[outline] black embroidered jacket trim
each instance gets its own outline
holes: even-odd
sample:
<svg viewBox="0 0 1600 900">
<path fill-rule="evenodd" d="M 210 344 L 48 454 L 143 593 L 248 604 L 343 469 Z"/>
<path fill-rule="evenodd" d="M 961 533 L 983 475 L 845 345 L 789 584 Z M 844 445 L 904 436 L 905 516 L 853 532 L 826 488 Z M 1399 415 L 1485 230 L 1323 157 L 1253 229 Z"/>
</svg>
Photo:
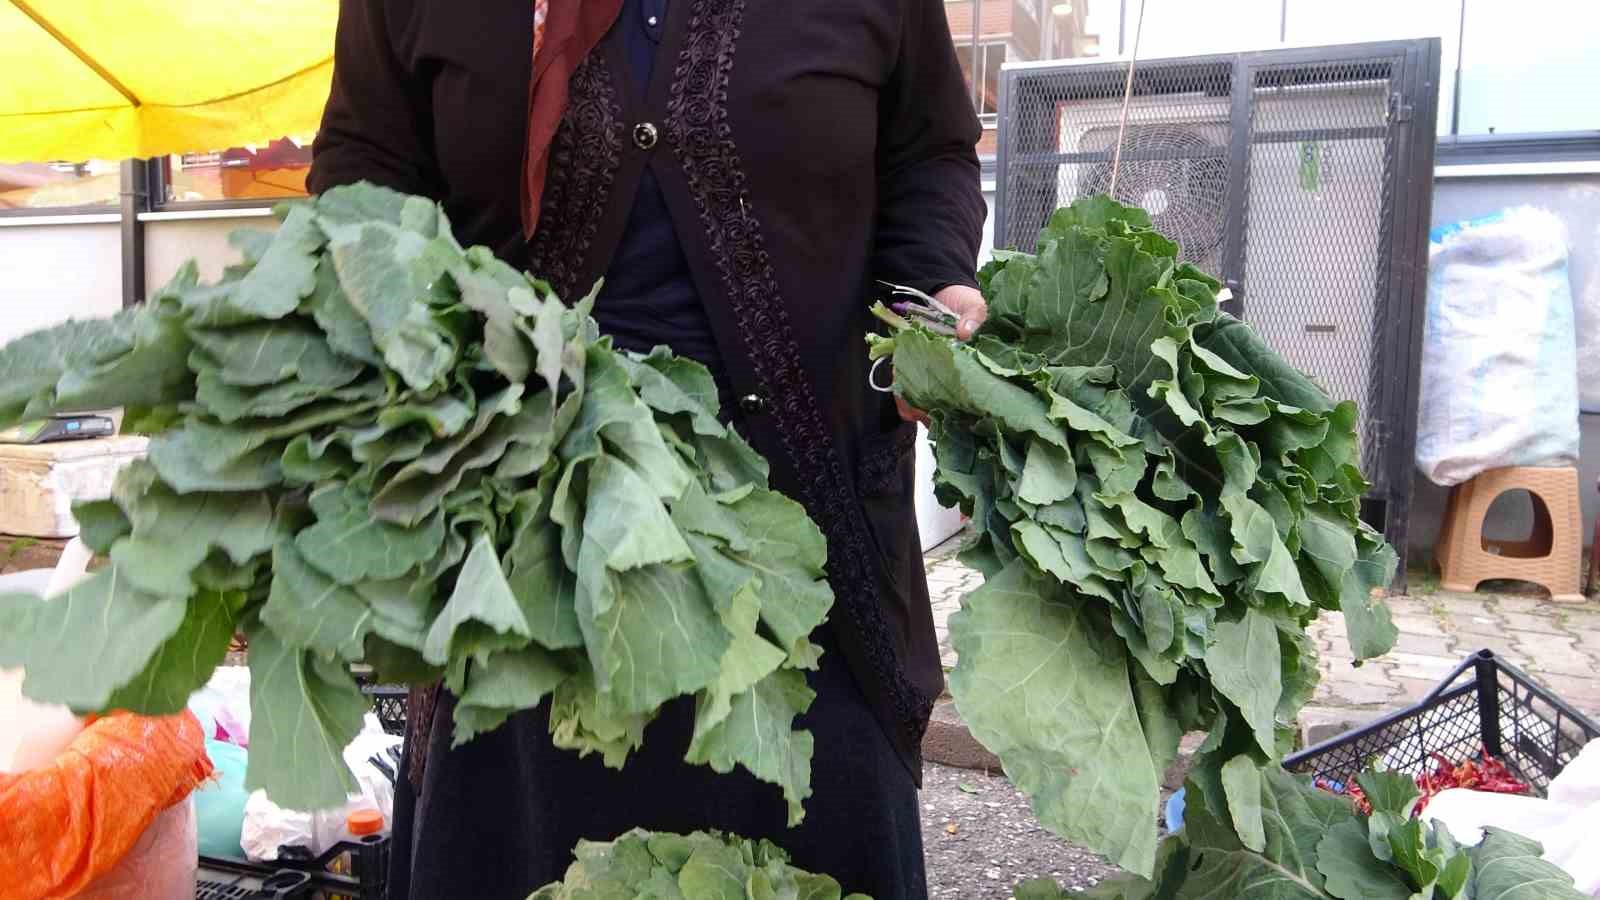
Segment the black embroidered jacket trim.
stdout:
<svg viewBox="0 0 1600 900">
<path fill-rule="evenodd" d="M 574 299 L 589 288 L 577 283 L 601 223 L 597 211 L 605 208 L 622 161 L 622 111 L 615 82 L 601 52 L 594 52 L 574 72 L 570 83 L 568 104 L 552 144 L 538 227 L 530 248 L 530 269 L 548 281 L 559 296 Z"/>
<path fill-rule="evenodd" d="M 864 452 L 857 468 L 857 489 L 863 497 L 889 495 L 898 488 L 897 482 L 913 453 L 917 431 L 914 426 L 907 425 L 898 429 L 890 439 Z"/>
<path fill-rule="evenodd" d="M 435 683 L 431 685 L 411 687 L 408 692 L 404 744 L 408 759 L 407 774 L 414 791 L 420 794 L 423 788 L 427 751 L 431 737 L 432 725 L 442 683 Z"/>
<path fill-rule="evenodd" d="M 829 580 L 861 637 L 874 672 L 889 691 L 901 726 L 913 747 L 919 746 L 933 700 L 909 681 L 900 666 L 883 612 L 881 593 L 869 548 L 875 546 L 806 372 L 768 255 L 728 117 L 728 88 L 745 7 L 745 0 L 693 0 L 685 41 L 674 74 L 665 125 L 669 141 L 688 180 L 713 257 L 738 320 L 741 336 L 785 448 L 804 487 L 803 504 L 822 526 L 829 546 Z"/>
</svg>

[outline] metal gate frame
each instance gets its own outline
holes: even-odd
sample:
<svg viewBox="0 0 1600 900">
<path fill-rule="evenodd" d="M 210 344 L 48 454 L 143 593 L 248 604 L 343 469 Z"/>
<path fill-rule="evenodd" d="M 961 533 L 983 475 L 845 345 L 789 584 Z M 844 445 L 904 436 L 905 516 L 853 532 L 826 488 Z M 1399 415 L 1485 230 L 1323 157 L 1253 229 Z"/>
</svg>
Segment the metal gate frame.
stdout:
<svg viewBox="0 0 1600 900">
<path fill-rule="evenodd" d="M 1387 326 L 1373 351 L 1388 359 L 1403 360 L 1383 386 L 1378 419 L 1387 430 L 1380 492 L 1371 493 L 1363 504 L 1363 517 L 1383 531 L 1402 559 L 1395 587 L 1404 591 L 1420 384 L 1421 343 L 1425 311 L 1441 46 L 1438 37 L 1147 60 L 1140 60 L 1134 74 L 1135 93 L 1152 93 L 1166 81 L 1225 70 L 1229 79 L 1230 133 L 1226 217 L 1220 277 L 1234 295 L 1225 308 L 1248 322 L 1249 285 L 1245 281 L 1246 234 L 1255 76 L 1258 70 L 1300 66 L 1320 68 L 1339 63 L 1387 64 L 1390 84 L 1388 135 L 1393 147 L 1393 167 L 1383 175 L 1390 193 L 1388 254 L 1379 264 L 1387 273 L 1386 295 L 1379 298 Z M 996 247 L 1031 249 L 1038 230 L 1013 222 L 1007 196 L 1014 165 L 1062 164 L 1088 161 L 1052 148 L 1035 150 L 1013 147 L 1027 99 L 1028 81 L 1042 74 L 1073 73 L 1087 78 L 1112 72 L 1116 91 L 1108 97 L 1120 100 L 1128 61 L 1091 59 L 1007 65 L 1001 71 L 994 235 Z M 1306 139 L 1325 139 L 1334 135 L 1308 130 Z M 1038 103 L 1039 111 L 1055 115 L 1054 107 Z"/>
</svg>

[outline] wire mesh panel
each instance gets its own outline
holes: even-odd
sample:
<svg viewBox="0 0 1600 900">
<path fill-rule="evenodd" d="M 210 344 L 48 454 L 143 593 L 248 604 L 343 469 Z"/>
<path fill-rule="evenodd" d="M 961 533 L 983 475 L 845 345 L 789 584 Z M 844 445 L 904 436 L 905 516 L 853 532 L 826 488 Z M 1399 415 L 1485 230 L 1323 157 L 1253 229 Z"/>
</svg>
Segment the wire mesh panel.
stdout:
<svg viewBox="0 0 1600 900">
<path fill-rule="evenodd" d="M 1227 205 L 1232 67 L 1227 61 L 1141 64 L 1136 70 L 1115 193 L 1117 199 L 1149 210 L 1159 230 L 1178 241 L 1185 261 L 1219 272 Z M 1111 192 L 1112 173 L 1126 79 L 1125 65 L 1066 66 L 1016 81 L 1006 100 L 1008 119 L 1004 128 L 1006 226 L 999 242 L 1005 246 L 1031 248 L 1050 213 L 1078 197 Z"/>
<path fill-rule="evenodd" d="M 1314 377 L 1335 401 L 1354 400 L 1359 404 L 1364 468 L 1380 493 L 1386 491 L 1384 389 L 1390 361 L 1379 349 L 1386 326 L 1393 194 L 1394 140 L 1388 112 L 1396 60 L 1383 58 L 1314 65 L 1289 64 L 1251 68 L 1249 175 L 1245 211 L 1244 316 L 1286 360 Z"/>
</svg>

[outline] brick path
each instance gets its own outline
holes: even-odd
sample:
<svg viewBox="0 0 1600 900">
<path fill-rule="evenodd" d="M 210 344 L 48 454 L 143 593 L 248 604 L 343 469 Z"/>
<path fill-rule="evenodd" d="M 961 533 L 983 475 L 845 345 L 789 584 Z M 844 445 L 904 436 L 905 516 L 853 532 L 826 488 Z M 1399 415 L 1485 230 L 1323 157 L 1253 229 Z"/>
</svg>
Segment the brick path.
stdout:
<svg viewBox="0 0 1600 900">
<path fill-rule="evenodd" d="M 1310 629 L 1318 647 L 1323 678 L 1311 704 L 1373 714 L 1409 704 L 1427 693 L 1464 657 L 1486 647 L 1526 672 L 1536 681 L 1589 716 L 1600 719 L 1600 602 L 1559 605 L 1533 597 L 1499 594 L 1462 594 L 1429 590 L 1425 584 L 1409 595 L 1388 601 L 1401 635 L 1392 653 L 1353 668 L 1342 616 L 1328 613 Z M 946 625 L 963 594 L 981 585 L 981 576 L 954 559 L 961 535 L 927 554 L 927 572 L 941 654 L 946 668 L 956 664 Z"/>
</svg>

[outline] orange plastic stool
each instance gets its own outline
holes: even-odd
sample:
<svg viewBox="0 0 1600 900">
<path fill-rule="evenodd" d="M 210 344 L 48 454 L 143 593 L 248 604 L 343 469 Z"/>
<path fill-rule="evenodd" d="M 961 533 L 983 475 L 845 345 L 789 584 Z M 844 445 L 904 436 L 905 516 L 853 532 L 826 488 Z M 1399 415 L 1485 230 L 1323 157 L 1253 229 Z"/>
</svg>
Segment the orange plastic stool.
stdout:
<svg viewBox="0 0 1600 900">
<path fill-rule="evenodd" d="M 1574 468 L 1513 467 L 1489 470 L 1452 489 L 1443 526 L 1435 551 L 1441 572 L 1441 588 L 1464 592 L 1474 591 L 1479 583 L 1492 579 L 1514 579 L 1541 585 L 1559 602 L 1581 602 L 1582 542 L 1578 471 Z M 1527 541 L 1493 541 L 1483 538 L 1484 520 L 1494 500 L 1511 490 L 1525 490 L 1535 499 L 1533 531 Z"/>
<path fill-rule="evenodd" d="M 1596 519 L 1594 535 L 1591 542 L 1590 553 L 1590 562 L 1586 592 L 1591 595 L 1600 593 L 1600 517 Z M 1600 490 L 1600 479 L 1597 479 L 1597 490 Z"/>
</svg>

